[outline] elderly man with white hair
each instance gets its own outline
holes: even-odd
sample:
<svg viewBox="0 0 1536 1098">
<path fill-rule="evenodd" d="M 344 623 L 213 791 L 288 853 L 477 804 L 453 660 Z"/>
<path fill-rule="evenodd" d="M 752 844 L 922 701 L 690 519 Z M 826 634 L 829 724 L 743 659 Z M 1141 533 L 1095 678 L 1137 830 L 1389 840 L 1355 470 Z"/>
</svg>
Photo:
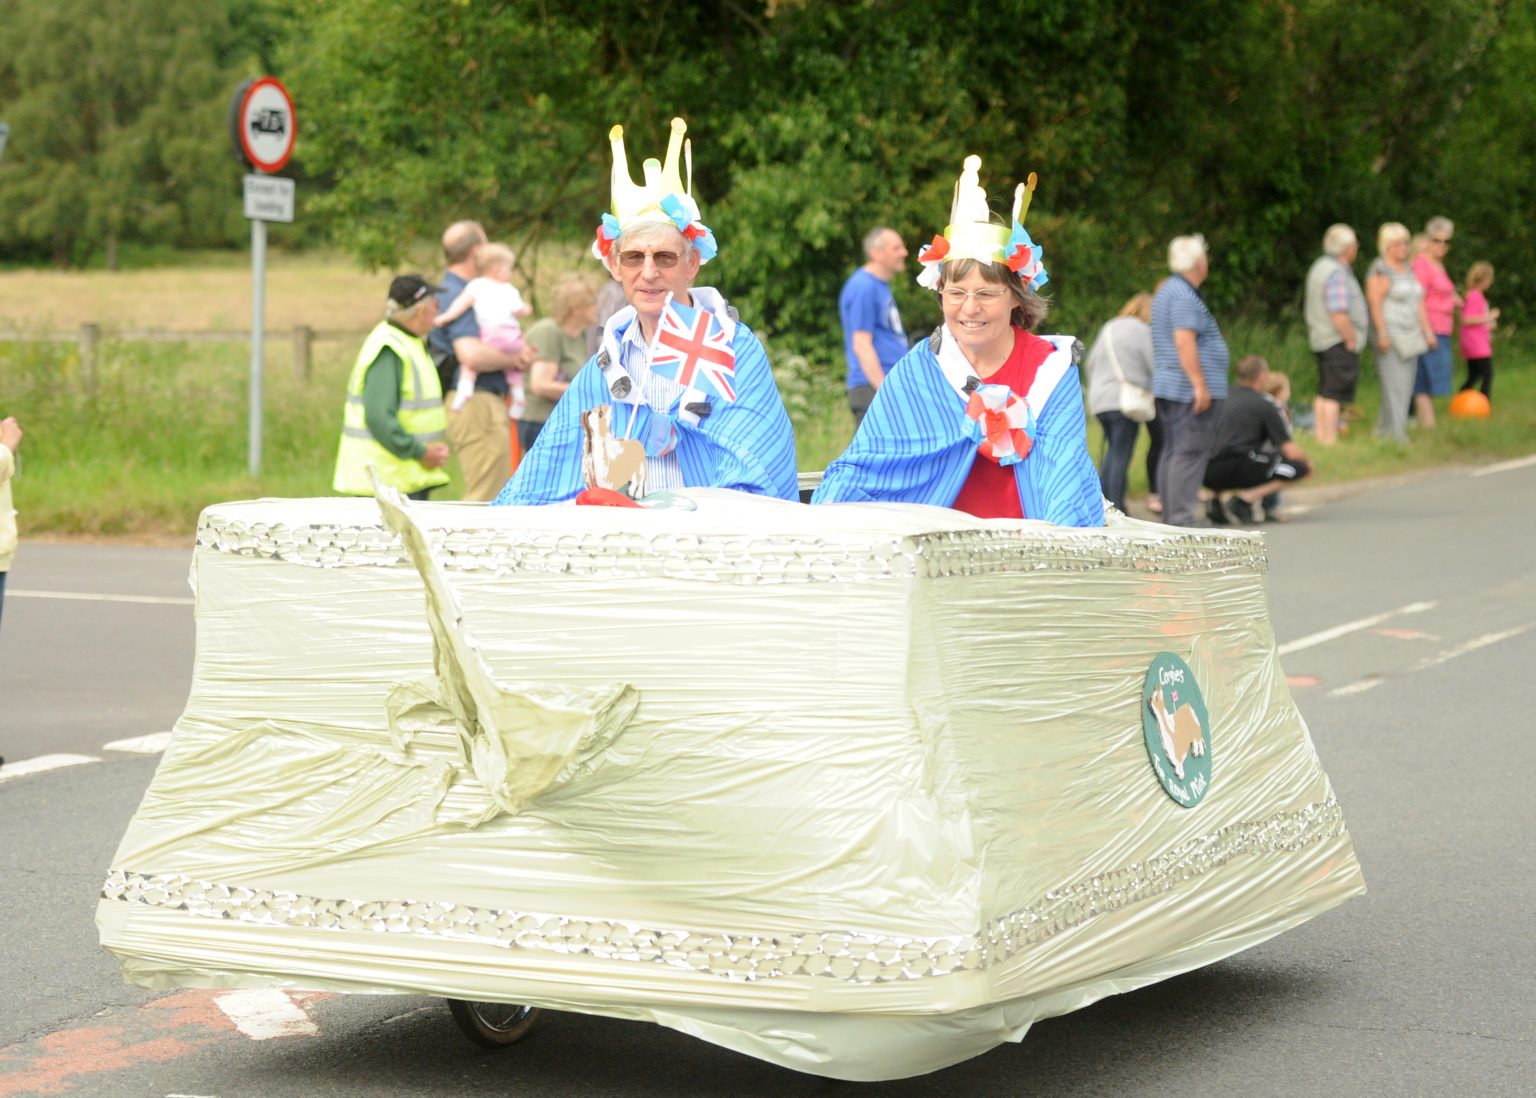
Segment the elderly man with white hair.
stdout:
<svg viewBox="0 0 1536 1098">
<path fill-rule="evenodd" d="M 1304 316 L 1310 345 L 1319 366 L 1319 387 L 1314 403 L 1314 434 L 1319 445 L 1332 446 L 1337 440 L 1342 406 L 1354 402 L 1357 387 L 1361 348 L 1367 327 L 1367 307 L 1364 292 L 1351 266 L 1358 255 L 1358 240 L 1352 227 L 1341 223 L 1330 226 L 1323 236 L 1323 254 L 1311 266 L 1304 284 Z"/>
<path fill-rule="evenodd" d="M 643 459 L 626 486 L 631 498 L 688 487 L 720 487 L 798 500 L 793 431 L 761 343 L 716 289 L 693 285 L 701 266 L 716 254 L 715 235 L 703 223 L 691 192 L 691 152 L 684 143 L 685 122 L 674 118 L 665 163 L 646 159 L 639 185 L 630 176 L 620 126 L 609 131 L 613 155 L 612 212 L 603 215 L 592 250 L 622 285 L 628 305 L 607 319 L 597 354 L 583 367 L 553 411 L 534 446 L 494 502 L 503 505 L 547 504 L 576 498 L 586 488 L 608 488 L 609 494 L 587 493 L 580 502 L 624 502 L 612 492 L 623 484 L 587 484 L 594 446 L 643 450 Z M 610 434 L 598 444 L 583 435 L 583 420 L 600 408 Z M 686 159 L 690 178 L 685 182 L 679 168 Z"/>
<path fill-rule="evenodd" d="M 1193 526 L 1201 486 L 1227 392 L 1229 352 L 1218 325 L 1198 292 L 1209 271 L 1206 242 L 1200 234 L 1176 237 L 1169 246 L 1168 261 L 1171 274 L 1159 287 L 1153 299 L 1150 324 L 1154 351 L 1153 389 L 1158 419 L 1163 423 L 1164 449 L 1159 466 L 1159 490 L 1165 523 Z"/>
</svg>

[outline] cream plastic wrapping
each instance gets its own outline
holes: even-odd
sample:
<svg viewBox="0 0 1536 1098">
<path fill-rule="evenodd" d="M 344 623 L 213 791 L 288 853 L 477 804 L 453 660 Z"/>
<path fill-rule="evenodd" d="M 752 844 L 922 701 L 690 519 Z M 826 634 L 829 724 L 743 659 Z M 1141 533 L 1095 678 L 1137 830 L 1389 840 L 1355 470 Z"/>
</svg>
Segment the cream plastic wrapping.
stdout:
<svg viewBox="0 0 1536 1098">
<path fill-rule="evenodd" d="M 1305 921 L 1365 888 L 1339 806 L 1283 679 L 1267 614 L 1262 537 L 1148 525 L 1115 515 L 1104 530 L 1064 529 L 909 505 L 810 506 L 700 489 L 666 509 L 500 508 L 363 499 L 269 500 L 212 506 L 201 516 L 193 565 L 199 645 L 189 706 L 110 869 L 97 914 L 103 942 L 133 981 L 151 987 L 277 986 L 499 1000 L 654 1021 L 766 1060 L 827 1076 L 868 1081 L 928 1072 L 1023 1036 L 1031 1022 L 1214 961 Z"/>
</svg>

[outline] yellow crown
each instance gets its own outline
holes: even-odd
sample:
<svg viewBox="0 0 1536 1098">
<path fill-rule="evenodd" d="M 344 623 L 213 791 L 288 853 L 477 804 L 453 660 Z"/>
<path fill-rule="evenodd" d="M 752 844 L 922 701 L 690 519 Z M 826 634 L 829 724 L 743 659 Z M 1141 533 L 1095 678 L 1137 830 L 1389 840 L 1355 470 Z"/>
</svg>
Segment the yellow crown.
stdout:
<svg viewBox="0 0 1536 1098">
<path fill-rule="evenodd" d="M 712 232 L 701 222 L 698 206 L 691 194 L 691 143 L 685 140 L 687 126 L 682 118 L 673 118 L 665 162 L 650 158 L 642 163 L 643 181 L 636 185 L 630 174 L 621 125 L 612 126 L 609 136 L 613 161 L 611 177 L 611 214 L 605 214 L 597 231 L 592 252 L 600 259 L 604 258 L 619 235 L 631 226 L 646 222 L 668 223 L 677 228 L 699 253 L 701 262 L 707 262 L 716 254 L 717 246 Z"/>
<path fill-rule="evenodd" d="M 938 289 L 941 265 L 951 260 L 969 259 L 987 263 L 1006 263 L 1021 277 L 1037 288 L 1047 280 L 1038 258 L 1039 251 L 1022 227 L 1036 184 L 1036 175 L 1032 173 L 1015 188 L 1011 219 L 1008 224 L 997 224 L 992 219 L 985 191 L 979 183 L 980 157 L 973 154 L 964 159 L 962 172 L 956 183 L 948 223 L 942 236 L 920 249 L 918 283 L 930 289 Z"/>
<path fill-rule="evenodd" d="M 956 183 L 949 219 L 944 235 L 950 244 L 947 259 L 972 259 L 984 262 L 1002 262 L 1008 250 L 1013 222 L 1022 224 L 1034 189 L 1035 177 L 1032 172 L 1027 183 L 1019 183 L 1015 189 L 1012 217 L 1007 225 L 997 224 L 992 221 L 985 190 L 979 184 L 980 156 L 970 155 L 964 160 L 962 173 Z"/>
<path fill-rule="evenodd" d="M 609 135 L 613 160 L 611 183 L 612 212 L 623 229 L 637 222 L 653 220 L 668 221 L 673 220 L 662 208 L 662 200 L 671 195 L 691 198 L 691 144 L 685 140 L 687 126 L 682 118 L 673 118 L 664 164 L 651 157 L 642 162 L 643 182 L 636 185 L 630 174 L 621 124 L 613 126 Z M 680 153 L 686 156 L 689 178 L 686 185 L 682 175 Z"/>
</svg>

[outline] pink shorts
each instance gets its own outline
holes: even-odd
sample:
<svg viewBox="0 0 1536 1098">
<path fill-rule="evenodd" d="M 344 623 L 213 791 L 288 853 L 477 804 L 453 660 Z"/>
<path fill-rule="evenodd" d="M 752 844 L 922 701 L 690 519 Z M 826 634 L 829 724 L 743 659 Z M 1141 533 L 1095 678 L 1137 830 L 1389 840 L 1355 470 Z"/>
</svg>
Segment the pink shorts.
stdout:
<svg viewBox="0 0 1536 1098">
<path fill-rule="evenodd" d="M 520 327 L 516 325 L 501 325 L 496 327 L 482 328 L 479 334 L 482 341 L 497 350 L 507 354 L 519 354 L 524 346 L 524 339 Z"/>
</svg>

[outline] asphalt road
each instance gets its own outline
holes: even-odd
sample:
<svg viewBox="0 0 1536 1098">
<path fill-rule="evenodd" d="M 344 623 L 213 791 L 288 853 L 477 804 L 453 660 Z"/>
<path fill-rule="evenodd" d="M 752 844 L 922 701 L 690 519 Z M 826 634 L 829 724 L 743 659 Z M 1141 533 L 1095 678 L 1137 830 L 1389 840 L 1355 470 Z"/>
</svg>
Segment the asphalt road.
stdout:
<svg viewBox="0 0 1536 1098">
<path fill-rule="evenodd" d="M 124 986 L 92 927 L 95 895 L 120 834 L 154 771 L 156 741 L 132 742 L 170 729 L 186 698 L 194 642 L 185 550 L 24 544 L 10 577 L 0 647 L 0 956 L 0 1098 L 34 1094 L 264 1098 L 526 1095 L 535 1098 L 624 1095 L 1116 1095 L 1536 1095 L 1536 856 L 1536 743 L 1531 668 L 1536 667 L 1536 572 L 1529 555 L 1536 496 L 1536 464 L 1444 472 L 1333 498 L 1294 492 L 1305 513 L 1268 529 L 1272 617 L 1285 671 L 1345 810 L 1370 894 L 1226 962 L 1038 1024 L 1023 1041 L 930 1076 L 889 1084 L 843 1084 L 778 1069 L 649 1024 L 558 1014 L 516 1049 L 484 1054 L 463 1040 L 438 1001 L 412 997 L 286 996 L 283 1037 L 245 1035 L 208 992 L 151 992 Z M 77 762 L 41 771 L 41 756 L 78 756 Z"/>
</svg>

